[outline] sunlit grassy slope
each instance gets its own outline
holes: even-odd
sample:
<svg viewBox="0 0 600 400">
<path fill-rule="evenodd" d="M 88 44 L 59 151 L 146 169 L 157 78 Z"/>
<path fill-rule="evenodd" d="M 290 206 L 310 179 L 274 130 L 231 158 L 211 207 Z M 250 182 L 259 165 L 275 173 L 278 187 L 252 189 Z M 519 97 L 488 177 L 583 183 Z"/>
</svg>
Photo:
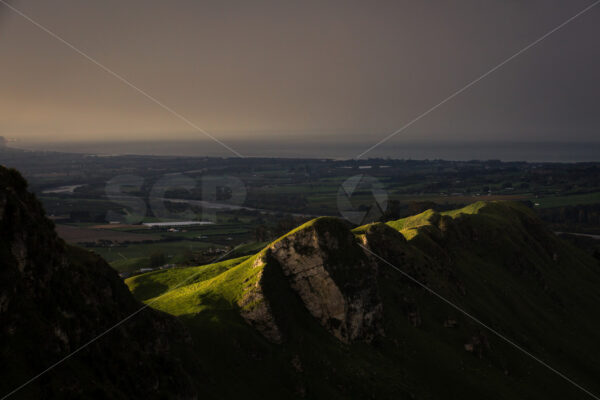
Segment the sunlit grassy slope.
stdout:
<svg viewBox="0 0 600 400">
<path fill-rule="evenodd" d="M 342 344 L 325 331 L 309 314 L 282 274 L 274 274 L 267 293 L 275 313 L 286 329 L 286 341 L 279 345 L 269 343 L 240 317 L 237 303 L 245 287 L 253 284 L 262 267 L 253 265 L 257 256 L 247 256 L 210 265 L 149 273 L 128 279 L 126 283 L 137 297 L 158 309 L 180 317 L 191 328 L 196 351 L 209 365 L 211 380 L 222 384 L 224 398 L 235 398 L 242 392 L 246 398 L 490 398 L 587 398 L 579 390 L 406 278 L 384 263 L 379 263 L 378 281 L 385 314 L 385 335 L 371 344 Z M 473 204 L 462 209 L 441 213 L 430 211 L 397 221 L 362 226 L 353 230 L 355 235 L 366 240 L 372 250 L 454 303 L 588 388 L 599 392 L 600 348 L 596 339 L 600 324 L 597 311 L 600 307 L 600 268 L 594 260 L 561 241 L 548 231 L 528 208 L 517 203 L 490 202 Z M 334 218 L 320 218 L 299 227 L 287 235 L 319 224 L 320 229 L 345 229 Z M 475 353 L 465 351 L 465 346 L 475 340 L 483 343 Z M 443 325 L 449 320 L 456 321 L 451 328 Z"/>
<path fill-rule="evenodd" d="M 129 278 L 125 281 L 129 288 L 136 297 L 143 301 L 147 301 L 168 291 L 175 289 L 186 287 L 206 282 L 248 259 L 250 255 L 237 258 L 231 259 L 207 265 L 196 267 L 178 268 L 162 270 L 148 273 Z"/>
<path fill-rule="evenodd" d="M 517 203 L 505 202 L 486 202 L 480 201 L 466 206 L 459 209 L 439 213 L 430 209 L 416 215 L 385 223 L 392 228 L 402 233 L 409 238 L 415 237 L 419 227 L 429 225 L 442 215 L 448 216 L 454 218 L 460 217 L 462 215 L 471 215 L 480 213 L 484 213 L 491 217 L 511 217 L 511 213 L 517 210 L 524 211 L 525 207 Z M 356 228 L 352 231 L 358 234 L 362 233 L 370 226 L 367 224 Z M 509 211 L 509 213 L 502 215 L 504 211 Z"/>
</svg>

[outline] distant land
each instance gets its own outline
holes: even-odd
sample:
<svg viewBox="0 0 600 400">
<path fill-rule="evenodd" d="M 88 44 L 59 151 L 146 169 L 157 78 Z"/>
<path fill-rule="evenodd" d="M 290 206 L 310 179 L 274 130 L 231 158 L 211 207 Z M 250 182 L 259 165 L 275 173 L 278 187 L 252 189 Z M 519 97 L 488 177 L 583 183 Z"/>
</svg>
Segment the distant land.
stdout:
<svg viewBox="0 0 600 400">
<path fill-rule="evenodd" d="M 600 161 L 600 142 L 577 143 L 565 142 L 436 142 L 416 142 L 384 143 L 360 158 L 383 158 L 425 160 L 439 159 L 460 161 L 473 160 L 489 160 L 543 162 L 581 162 Z M 24 149 L 114 155 L 134 154 L 145 155 L 190 156 L 218 156 L 229 157 L 234 155 L 218 143 L 202 139 L 191 141 L 128 141 L 84 142 L 46 142 L 18 141 L 11 143 L 12 147 Z M 381 138 L 370 136 L 371 140 L 362 142 L 318 142 L 313 138 L 304 142 L 295 141 L 259 140 L 242 142 L 238 141 L 225 141 L 227 145 L 245 156 L 257 157 L 353 159 L 376 143 Z"/>
</svg>

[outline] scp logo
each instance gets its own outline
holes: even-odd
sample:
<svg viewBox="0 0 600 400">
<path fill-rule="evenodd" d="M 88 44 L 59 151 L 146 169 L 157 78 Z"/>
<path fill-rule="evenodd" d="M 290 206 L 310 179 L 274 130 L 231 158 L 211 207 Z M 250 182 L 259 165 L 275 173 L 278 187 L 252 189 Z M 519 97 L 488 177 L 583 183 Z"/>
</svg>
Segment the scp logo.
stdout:
<svg viewBox="0 0 600 400">
<path fill-rule="evenodd" d="M 382 184 L 375 178 L 368 175 L 361 174 L 350 177 L 342 183 L 338 191 L 337 198 L 337 204 L 340 215 L 352 223 L 359 225 L 376 221 L 383 215 L 387 208 L 388 196 Z"/>
<path fill-rule="evenodd" d="M 236 209 L 241 207 L 245 200 L 247 192 L 244 183 L 240 180 L 231 176 L 203 176 L 198 180 L 182 174 L 168 174 L 161 177 L 148 187 L 143 177 L 132 175 L 119 175 L 108 181 L 105 187 L 106 197 L 113 202 L 122 206 L 123 215 L 110 210 L 105 218 L 109 221 L 123 221 L 134 224 L 141 223 L 148 214 L 161 221 L 195 220 L 201 215 L 203 221 L 217 222 L 216 210 Z M 197 199 L 199 190 L 201 194 L 201 200 Z M 183 198 L 176 198 L 177 193 Z"/>
</svg>

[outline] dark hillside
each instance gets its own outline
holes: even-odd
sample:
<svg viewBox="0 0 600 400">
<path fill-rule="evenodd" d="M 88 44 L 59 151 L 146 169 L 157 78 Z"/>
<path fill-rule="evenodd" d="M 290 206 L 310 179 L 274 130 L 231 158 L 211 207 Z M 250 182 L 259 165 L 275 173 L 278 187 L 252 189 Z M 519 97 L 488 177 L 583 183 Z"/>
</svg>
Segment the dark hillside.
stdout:
<svg viewBox="0 0 600 400">
<path fill-rule="evenodd" d="M 67 245 L 55 234 L 52 222 L 45 218 L 43 209 L 35 197 L 26 190 L 27 184 L 18 172 L 0 167 L 0 360 L 0 394 L 5 395 L 65 356 L 140 308 L 141 304 L 134 299 L 116 273 L 100 257 Z M 191 340 L 187 331 L 175 318 L 151 309 L 146 309 L 13 395 L 12 398 L 129 398 L 157 397 L 192 398 L 197 392 L 196 384 L 191 378 L 197 370 L 197 363 L 182 359 L 181 346 L 188 346 Z"/>
</svg>

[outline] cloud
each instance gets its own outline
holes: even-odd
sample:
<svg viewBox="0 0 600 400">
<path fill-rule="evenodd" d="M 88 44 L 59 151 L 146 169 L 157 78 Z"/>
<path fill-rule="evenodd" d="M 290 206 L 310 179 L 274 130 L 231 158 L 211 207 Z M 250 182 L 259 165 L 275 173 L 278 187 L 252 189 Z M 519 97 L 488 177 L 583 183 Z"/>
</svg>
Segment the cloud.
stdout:
<svg viewBox="0 0 600 400">
<path fill-rule="evenodd" d="M 161 0 L 85 2 L 61 0 L 55 2 L 15 3 L 36 20 L 205 129 L 225 139 L 299 137 L 305 135 L 371 139 L 385 136 L 584 8 L 589 1 L 518 1 L 402 2 L 314 1 L 301 2 L 183 1 L 177 7 Z M 395 140 L 422 138 L 489 140 L 511 138 L 589 140 L 596 139 L 600 118 L 595 107 L 599 90 L 600 53 L 594 39 L 600 34 L 600 6 L 541 43 L 410 128 Z M 185 124 L 26 21 L 12 15 L 0 38 L 4 79 L 0 81 L 0 134 L 11 131 L 24 138 L 81 139 L 122 138 L 124 132 L 133 140 L 177 136 L 191 138 L 196 136 Z"/>
</svg>

